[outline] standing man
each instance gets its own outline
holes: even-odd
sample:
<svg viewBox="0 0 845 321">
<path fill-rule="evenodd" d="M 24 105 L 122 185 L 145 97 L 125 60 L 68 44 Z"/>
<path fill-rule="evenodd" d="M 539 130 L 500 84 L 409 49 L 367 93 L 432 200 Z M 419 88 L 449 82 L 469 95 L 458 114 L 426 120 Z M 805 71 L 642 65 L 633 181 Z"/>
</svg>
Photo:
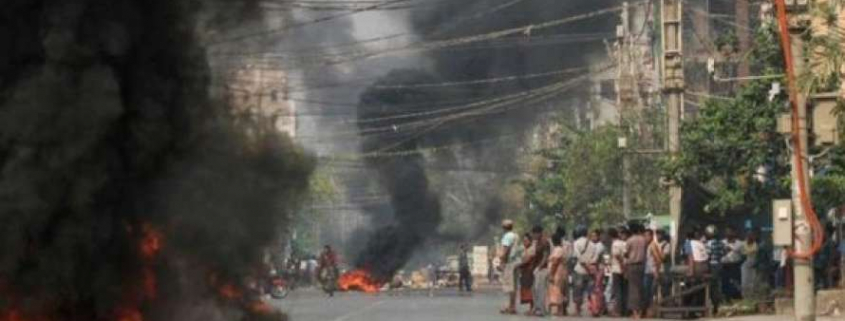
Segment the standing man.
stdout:
<svg viewBox="0 0 845 321">
<path fill-rule="evenodd" d="M 647 253 L 647 243 L 643 234 L 644 230 L 641 224 L 631 224 L 629 228 L 631 235 L 626 242 L 626 257 L 625 274 L 628 281 L 628 298 L 627 303 L 633 319 L 638 319 L 642 316 L 643 308 L 643 297 L 645 290 L 643 284 L 645 273 L 645 264 Z"/>
<path fill-rule="evenodd" d="M 625 290 L 626 292 L 624 273 L 624 264 L 627 249 L 626 240 L 628 237 L 628 230 L 624 228 L 618 229 L 610 229 L 607 234 L 612 238 L 611 247 L 611 256 L 610 261 L 611 278 L 610 282 L 611 292 L 611 301 L 610 312 L 613 317 L 621 317 L 625 311 Z"/>
<path fill-rule="evenodd" d="M 699 283 L 701 279 L 709 273 L 710 265 L 710 259 L 708 255 L 708 249 L 704 235 L 697 228 L 690 233 L 689 246 L 690 253 L 687 257 L 689 270 L 688 271 L 688 276 L 695 279 L 692 283 Z M 706 297 L 703 295 L 697 295 L 690 298 L 686 304 L 704 305 Z"/>
<path fill-rule="evenodd" d="M 653 304 L 661 278 L 662 267 L 665 256 L 663 249 L 654 230 L 648 229 L 645 233 L 645 238 L 647 245 L 647 252 L 645 268 L 645 280 L 644 282 L 645 294 L 643 306 L 646 316 L 651 317 L 654 313 L 647 313 L 654 311 L 652 304 Z"/>
<path fill-rule="evenodd" d="M 467 244 L 463 244 L 460 246 L 459 261 L 459 291 L 463 291 L 472 292 L 472 278 L 470 269 L 470 265 L 468 252 L 468 248 Z"/>
<path fill-rule="evenodd" d="M 717 228 L 713 225 L 708 225 L 705 232 L 706 241 L 705 241 L 709 259 L 709 266 L 711 277 L 711 299 L 713 303 L 714 309 L 718 309 L 718 305 L 722 302 L 722 286 L 721 281 L 724 273 L 722 263 L 722 259 L 726 253 L 725 243 L 718 239 Z"/>
<path fill-rule="evenodd" d="M 595 276 L 601 272 L 599 265 L 604 252 L 604 247 L 600 241 L 601 230 L 593 231 L 588 238 L 586 228 L 580 227 L 575 234 L 577 238 L 573 246 L 574 252 L 577 262 L 574 269 L 575 272 L 573 280 L 573 300 L 575 304 L 576 312 L 576 316 L 581 316 L 581 310 L 583 306 L 585 295 L 593 291 Z"/>
<path fill-rule="evenodd" d="M 501 242 L 500 261 L 501 261 L 500 268 L 502 269 L 501 282 L 504 293 L 508 296 L 508 300 L 507 304 L 500 312 L 504 314 L 516 314 L 516 284 L 515 280 L 516 267 L 520 264 L 521 254 L 517 248 L 520 247 L 518 235 L 513 232 L 513 220 L 506 219 L 502 223 L 502 227 L 504 231 Z"/>
<path fill-rule="evenodd" d="M 741 276 L 741 267 L 743 259 L 743 242 L 739 239 L 735 230 L 730 227 L 726 229 L 724 244 L 726 253 L 721 259 L 722 267 L 722 279 L 721 277 L 722 293 L 727 300 L 735 300 L 741 298 L 740 284 Z"/>
</svg>

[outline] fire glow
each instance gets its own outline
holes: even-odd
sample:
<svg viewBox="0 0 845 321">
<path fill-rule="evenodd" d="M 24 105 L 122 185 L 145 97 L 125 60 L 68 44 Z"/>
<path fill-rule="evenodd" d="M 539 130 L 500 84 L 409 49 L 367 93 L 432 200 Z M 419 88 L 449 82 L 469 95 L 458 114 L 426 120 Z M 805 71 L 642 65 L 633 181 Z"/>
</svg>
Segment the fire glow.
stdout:
<svg viewBox="0 0 845 321">
<path fill-rule="evenodd" d="M 379 292 L 381 286 L 380 282 L 376 281 L 367 271 L 359 269 L 360 270 L 355 270 L 345 273 L 339 278 L 338 283 L 339 289 L 343 291 L 360 291 L 368 293 L 375 293 Z"/>
<path fill-rule="evenodd" d="M 163 245 L 164 236 L 160 231 L 151 225 L 146 223 L 141 225 L 141 229 L 127 228 L 127 232 L 140 231 L 136 236 L 138 241 L 138 252 L 142 262 L 140 278 L 135 281 L 130 281 L 124 285 L 124 292 L 120 303 L 109 315 L 108 319 L 115 321 L 145 321 L 140 306 L 156 299 L 157 287 L 157 280 L 154 266 Z M 54 316 L 49 312 L 42 314 L 22 312 L 13 293 L 8 293 L 0 283 L 0 293 L 6 296 L 11 302 L 11 307 L 4 311 L 0 311 L 0 321 L 44 321 L 61 320 L 61 318 Z"/>
</svg>

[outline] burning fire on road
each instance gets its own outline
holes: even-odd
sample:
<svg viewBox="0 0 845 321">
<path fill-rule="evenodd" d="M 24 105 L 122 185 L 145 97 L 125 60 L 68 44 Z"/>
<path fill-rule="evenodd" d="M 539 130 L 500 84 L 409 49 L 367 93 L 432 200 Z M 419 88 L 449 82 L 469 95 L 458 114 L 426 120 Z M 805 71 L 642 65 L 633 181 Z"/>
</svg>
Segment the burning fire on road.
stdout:
<svg viewBox="0 0 845 321">
<path fill-rule="evenodd" d="M 339 289 L 343 291 L 358 291 L 368 293 L 375 293 L 379 292 L 382 285 L 382 283 L 377 280 L 368 272 L 362 269 L 358 269 L 343 274 L 339 279 L 338 282 Z"/>
</svg>

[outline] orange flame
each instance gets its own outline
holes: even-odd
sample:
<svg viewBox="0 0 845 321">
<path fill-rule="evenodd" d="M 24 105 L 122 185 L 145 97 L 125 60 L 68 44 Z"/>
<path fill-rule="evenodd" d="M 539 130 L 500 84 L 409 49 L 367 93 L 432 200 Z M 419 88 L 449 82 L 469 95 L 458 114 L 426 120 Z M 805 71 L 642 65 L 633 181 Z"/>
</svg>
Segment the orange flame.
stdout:
<svg viewBox="0 0 845 321">
<path fill-rule="evenodd" d="M 381 285 L 378 281 L 374 280 L 370 273 L 364 270 L 358 269 L 345 273 L 339 278 L 338 283 L 340 290 L 345 291 L 362 291 L 368 293 L 374 293 L 379 292 Z"/>
<path fill-rule="evenodd" d="M 137 244 L 142 266 L 138 278 L 129 278 L 124 286 L 124 292 L 119 304 L 111 313 L 110 321 L 144 321 L 144 317 L 140 307 L 147 300 L 154 300 L 157 292 L 157 281 L 154 266 L 156 257 L 162 249 L 164 234 L 148 223 L 143 223 L 140 230 L 134 229 L 132 225 L 127 225 L 127 231 L 139 239 Z M 51 317 L 47 314 L 38 314 L 32 315 L 19 309 L 15 301 L 15 296 L 7 290 L 4 280 L 0 280 L 0 297 L 11 298 L 12 303 L 9 309 L 0 309 L 0 321 L 51 321 L 60 319 Z M 134 235 L 135 231 L 141 232 Z"/>
</svg>

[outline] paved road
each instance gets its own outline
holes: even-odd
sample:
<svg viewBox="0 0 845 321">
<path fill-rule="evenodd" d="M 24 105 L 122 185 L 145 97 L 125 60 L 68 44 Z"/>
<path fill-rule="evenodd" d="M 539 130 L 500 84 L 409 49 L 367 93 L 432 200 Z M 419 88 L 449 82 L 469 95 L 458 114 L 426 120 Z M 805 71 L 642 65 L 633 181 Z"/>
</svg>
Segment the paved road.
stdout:
<svg viewBox="0 0 845 321">
<path fill-rule="evenodd" d="M 519 316 L 506 316 L 498 314 L 498 309 L 503 303 L 503 298 L 500 293 L 492 292 L 475 293 L 471 296 L 460 295 L 455 291 L 446 290 L 437 292 L 430 296 L 428 291 L 392 293 L 383 293 L 376 295 L 370 295 L 358 293 L 341 293 L 333 298 L 328 298 L 315 291 L 304 290 L 294 292 L 286 299 L 273 302 L 290 316 L 292 321 L 488 321 L 535 320 L 542 319 Z M 582 321 L 595 319 L 589 318 L 567 318 L 562 320 Z"/>
<path fill-rule="evenodd" d="M 314 290 L 297 290 L 284 300 L 273 300 L 273 304 L 289 314 L 291 321 L 508 321 L 517 320 L 522 321 L 543 320 L 580 321 L 597 320 L 589 317 L 547 318 L 542 319 L 520 316 L 500 316 L 497 311 L 502 303 L 501 293 L 487 291 L 469 296 L 463 296 L 452 290 L 439 291 L 430 296 L 428 291 L 392 293 L 383 293 L 375 295 L 356 293 L 339 293 L 335 298 L 328 298 Z M 720 320 L 724 321 L 792 321 L 793 317 L 783 316 L 759 315 Z M 817 321 L 844 321 L 845 317 L 820 317 Z M 611 318 L 601 318 L 601 320 L 614 320 Z"/>
</svg>

